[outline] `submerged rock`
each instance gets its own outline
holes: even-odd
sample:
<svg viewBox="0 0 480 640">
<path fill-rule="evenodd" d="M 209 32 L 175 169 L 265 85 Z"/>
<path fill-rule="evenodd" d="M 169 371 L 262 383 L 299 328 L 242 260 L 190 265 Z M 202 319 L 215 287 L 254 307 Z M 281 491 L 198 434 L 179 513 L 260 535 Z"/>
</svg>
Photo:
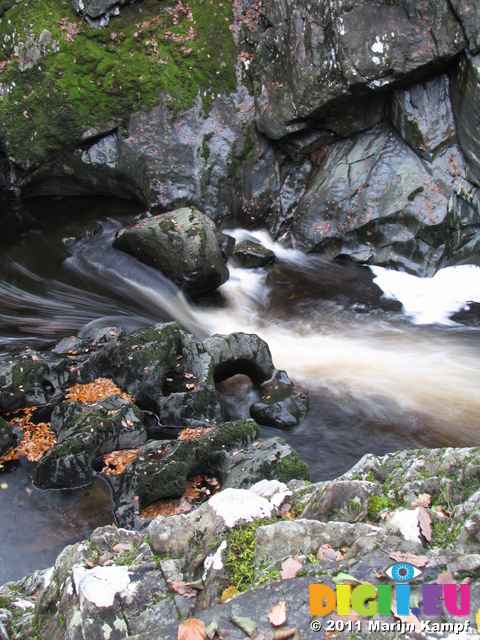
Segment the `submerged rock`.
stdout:
<svg viewBox="0 0 480 640">
<path fill-rule="evenodd" d="M 256 242 L 247 240 L 244 240 L 237 243 L 233 252 L 234 262 L 243 268 L 256 268 L 268 266 L 275 261 L 275 253 L 271 250 Z"/>
<path fill-rule="evenodd" d="M 137 258 L 142 262 L 159 270 L 193 299 L 200 299 L 213 292 L 228 279 L 228 271 L 215 235 L 215 225 L 207 216 L 194 208 L 190 207 L 176 210 L 153 218 L 143 220 L 133 227 L 125 230 L 115 239 L 114 246 Z"/>
</svg>

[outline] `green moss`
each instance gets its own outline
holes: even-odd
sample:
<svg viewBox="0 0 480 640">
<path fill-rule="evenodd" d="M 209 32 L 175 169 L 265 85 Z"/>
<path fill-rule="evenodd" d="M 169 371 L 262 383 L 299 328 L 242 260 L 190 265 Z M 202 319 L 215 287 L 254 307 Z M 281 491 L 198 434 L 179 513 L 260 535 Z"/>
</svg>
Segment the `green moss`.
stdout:
<svg viewBox="0 0 480 640">
<path fill-rule="evenodd" d="M 432 522 L 432 546 L 446 548 L 453 544 L 459 534 L 462 524 L 448 519 L 440 519 Z"/>
<path fill-rule="evenodd" d="M 277 479 L 282 482 L 287 483 L 291 480 L 295 479 L 304 480 L 309 480 L 309 472 L 308 465 L 301 459 L 296 451 L 291 448 L 291 453 L 287 456 L 282 457 L 282 458 L 264 462 L 260 468 L 260 472 L 263 477 L 270 480 Z M 285 444 L 284 440 L 280 441 Z"/>
<path fill-rule="evenodd" d="M 105 29 L 91 29 L 83 18 L 75 15 L 70 2 L 59 3 L 55 0 L 30 0 L 8 7 L 9 0 L 3 0 L 0 7 L 6 13 L 0 24 L 0 60 L 9 60 L 10 64 L 2 76 L 2 83 L 11 87 L 10 93 L 0 102 L 0 135 L 6 145 L 8 154 L 20 164 L 54 158 L 58 150 L 80 143 L 82 131 L 99 122 L 115 121 L 126 124 L 131 113 L 141 108 L 150 109 L 159 103 L 163 96 L 168 96 L 169 106 L 176 111 L 192 106 L 196 97 L 200 95 L 205 111 L 217 93 L 230 94 L 235 88 L 235 47 L 229 27 L 231 20 L 231 2 L 186 0 L 189 11 L 177 13 L 175 20 L 173 9 L 177 3 L 143 0 L 139 14 L 139 4 L 126 4 Z M 13 49 L 32 35 L 37 40 L 45 29 L 51 34 L 51 41 L 45 48 L 47 52 L 31 69 L 21 72 Z"/>
<path fill-rule="evenodd" d="M 254 584 L 255 579 L 254 556 L 254 551 L 256 539 L 255 536 L 257 529 L 261 526 L 271 523 L 274 520 L 268 519 L 257 519 L 250 523 L 236 527 L 229 531 L 226 537 L 227 545 L 227 552 L 225 562 L 226 575 L 229 585 L 233 586 L 240 591 L 244 591 Z"/>
<path fill-rule="evenodd" d="M 374 520 L 382 510 L 389 508 L 393 509 L 397 506 L 393 500 L 387 496 L 383 496 L 371 495 L 368 501 L 368 516 Z"/>
</svg>

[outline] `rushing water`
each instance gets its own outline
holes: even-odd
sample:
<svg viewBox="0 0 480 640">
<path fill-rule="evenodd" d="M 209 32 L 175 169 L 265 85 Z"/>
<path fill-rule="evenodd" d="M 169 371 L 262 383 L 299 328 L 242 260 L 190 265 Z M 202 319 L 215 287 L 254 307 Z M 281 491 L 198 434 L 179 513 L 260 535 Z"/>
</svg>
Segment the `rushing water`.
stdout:
<svg viewBox="0 0 480 640">
<path fill-rule="evenodd" d="M 407 448 L 480 444 L 480 328 L 475 312 L 461 312 L 465 300 L 480 300 L 480 268 L 461 267 L 443 272 L 438 279 L 422 280 L 401 274 L 336 262 L 328 263 L 317 256 L 307 256 L 273 245 L 278 261 L 269 270 L 244 270 L 230 266 L 230 280 L 212 298 L 201 305 L 191 305 L 177 289 L 156 271 L 111 248 L 111 241 L 119 227 L 132 223 L 137 209 L 126 203 L 105 199 L 68 201 L 50 200 L 32 202 L 21 210 L 20 231 L 14 238 L 5 234 L 0 251 L 0 351 L 5 355 L 26 346 L 51 346 L 64 336 L 79 333 L 88 325 L 119 325 L 127 329 L 177 318 L 201 340 L 214 333 L 256 332 L 269 343 L 276 366 L 286 370 L 297 386 L 309 394 L 309 414 L 296 429 L 283 435 L 309 464 L 313 481 L 331 478 L 343 473 L 367 452 L 381 453 Z M 92 487 L 76 492 L 41 492 L 32 487 L 30 464 L 24 463 L 0 476 L 9 488 L 0 491 L 0 582 L 16 578 L 36 568 L 50 565 L 61 547 L 86 536 L 93 527 L 111 522 L 109 491 L 99 479 Z M 244 415 L 249 398 L 255 391 L 244 376 L 222 383 L 222 391 L 234 417 Z M 262 427 L 263 436 L 278 434 L 275 429 Z M 265 234 L 254 234 L 266 244 L 271 242 Z M 236 229 L 230 232 L 240 238 L 247 233 Z"/>
</svg>

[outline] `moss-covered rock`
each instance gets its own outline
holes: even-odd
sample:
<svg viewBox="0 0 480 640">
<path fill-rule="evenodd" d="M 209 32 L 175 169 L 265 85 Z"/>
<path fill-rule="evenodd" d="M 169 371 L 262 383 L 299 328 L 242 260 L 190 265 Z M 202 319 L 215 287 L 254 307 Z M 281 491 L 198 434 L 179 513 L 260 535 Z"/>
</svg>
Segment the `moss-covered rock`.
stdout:
<svg viewBox="0 0 480 640">
<path fill-rule="evenodd" d="M 190 298 L 199 299 L 213 292 L 228 279 L 229 273 L 215 235 L 215 225 L 207 216 L 193 207 L 180 209 L 142 221 L 118 235 L 114 243 L 115 247 L 132 255 L 142 262 L 159 270 L 182 289 Z"/>
<path fill-rule="evenodd" d="M 13 426 L 0 417 L 0 459 L 15 443 L 17 438 L 13 431 Z"/>
<path fill-rule="evenodd" d="M 179 323 L 166 323 L 150 327 L 139 329 L 120 337 L 115 343 L 109 344 L 99 356 L 104 366 L 120 388 L 134 397 L 143 407 L 155 411 L 163 424 L 184 426 L 191 421 L 222 421 L 223 413 L 220 398 L 215 388 L 213 373 L 212 359 L 206 348 L 183 330 Z"/>
<path fill-rule="evenodd" d="M 44 405 L 48 403 L 57 402 L 63 397 L 69 378 L 68 365 L 67 361 L 63 359 L 45 359 L 40 357 L 33 352 L 27 352 L 21 355 L 0 363 L 0 411 L 7 412 L 28 406 Z"/>
<path fill-rule="evenodd" d="M 35 485 L 42 489 L 53 488 L 61 489 L 83 486 L 91 482 L 93 472 L 92 463 L 95 458 L 115 450 L 140 446 L 146 442 L 146 434 L 143 424 L 143 413 L 133 404 L 115 395 L 93 404 L 84 404 L 80 402 L 64 402 L 53 411 L 51 426 L 57 437 L 57 442 L 49 452 L 43 456 L 36 468 L 34 479 Z"/>
</svg>

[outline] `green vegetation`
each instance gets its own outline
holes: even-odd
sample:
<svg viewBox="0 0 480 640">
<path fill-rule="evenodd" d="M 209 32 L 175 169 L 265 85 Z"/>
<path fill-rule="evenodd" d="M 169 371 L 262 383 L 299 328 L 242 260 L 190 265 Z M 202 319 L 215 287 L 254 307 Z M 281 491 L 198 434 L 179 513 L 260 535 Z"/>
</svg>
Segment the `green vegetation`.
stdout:
<svg viewBox="0 0 480 640">
<path fill-rule="evenodd" d="M 446 518 L 444 519 L 437 519 L 432 522 L 432 546 L 436 547 L 447 548 L 456 540 L 462 526 L 462 522 L 456 522 Z"/>
<path fill-rule="evenodd" d="M 389 508 L 393 509 L 398 508 L 394 501 L 386 496 L 370 495 L 368 502 L 368 515 L 371 519 L 375 519 L 382 510 Z"/>
<path fill-rule="evenodd" d="M 227 552 L 225 564 L 229 584 L 240 591 L 244 591 L 254 584 L 255 580 L 254 558 L 255 536 L 257 529 L 274 521 L 273 519 L 257 519 L 250 523 L 236 527 L 229 531 L 226 537 L 227 543 Z"/>
<path fill-rule="evenodd" d="M 0 136 L 7 144 L 8 153 L 20 164 L 43 161 L 66 147 L 75 147 L 81 139 L 82 131 L 100 122 L 127 123 L 129 114 L 141 108 L 152 109 L 166 95 L 168 105 L 176 112 L 191 105 L 199 94 L 206 111 L 216 93 L 230 94 L 235 88 L 235 48 L 229 27 L 231 22 L 231 2 L 188 0 L 183 2 L 145 0 L 140 4 L 124 4 L 118 17 L 111 18 L 109 26 L 93 30 L 82 17 L 74 14 L 70 1 L 42 0 L 25 0 L 7 10 L 0 22 L 0 63 L 5 70 L 1 77 L 5 96 L 0 102 Z M 30 68 L 21 71 L 18 63 L 27 58 L 25 54 L 14 55 L 14 48 L 28 41 L 47 53 Z"/>
</svg>

